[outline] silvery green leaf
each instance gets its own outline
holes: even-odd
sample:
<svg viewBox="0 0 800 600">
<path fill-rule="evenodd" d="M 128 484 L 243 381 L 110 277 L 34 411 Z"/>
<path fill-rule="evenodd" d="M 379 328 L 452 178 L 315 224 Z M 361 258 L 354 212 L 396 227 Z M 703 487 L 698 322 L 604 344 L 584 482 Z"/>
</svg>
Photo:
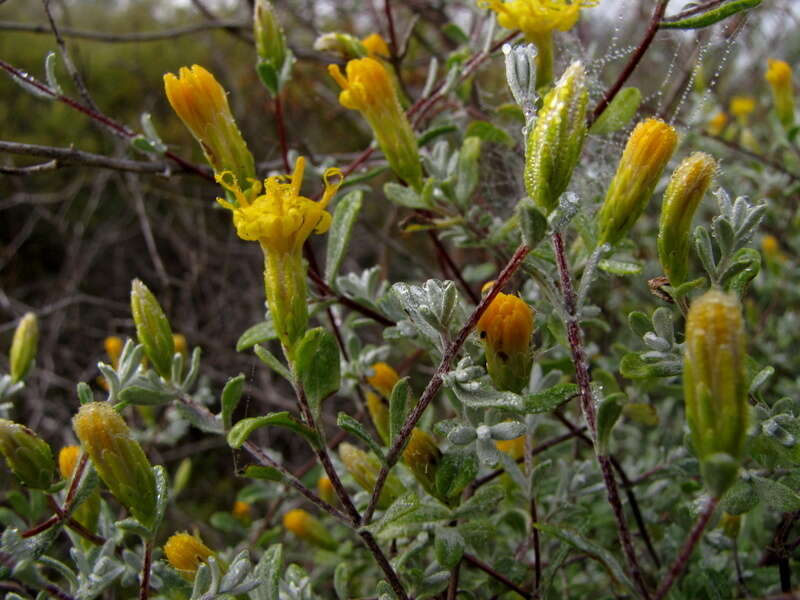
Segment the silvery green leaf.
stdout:
<svg viewBox="0 0 800 600">
<path fill-rule="evenodd" d="M 668 352 L 671 348 L 671 344 L 665 339 L 659 336 L 652 332 L 647 332 L 643 338 L 644 343 L 649 347 L 655 350 L 662 352 Z"/>
<path fill-rule="evenodd" d="M 495 440 L 511 440 L 520 437 L 526 433 L 526 427 L 524 423 L 509 421 L 490 426 L 491 438 Z"/>
<path fill-rule="evenodd" d="M 263 346 L 258 344 L 254 346 L 254 352 L 262 362 L 270 367 L 274 371 L 288 381 L 292 382 L 293 378 L 289 370 L 276 356 Z"/>
<path fill-rule="evenodd" d="M 481 150 L 481 138 L 474 136 L 470 136 L 465 138 L 459 153 L 456 183 L 454 189 L 455 198 L 461 208 L 466 208 L 469 204 L 470 199 L 477 186 L 480 173 L 479 162 Z"/>
<path fill-rule="evenodd" d="M 767 366 L 762 369 L 755 375 L 751 381 L 749 389 L 749 393 L 753 394 L 757 392 L 775 372 L 775 368 L 771 366 Z"/>
<path fill-rule="evenodd" d="M 180 389 L 187 394 L 195 384 L 200 372 L 200 362 L 202 351 L 200 347 L 195 347 L 192 352 L 189 370 L 180 385 Z"/>
<path fill-rule="evenodd" d="M 701 262 L 705 270 L 708 274 L 712 281 L 716 281 L 716 263 L 710 237 L 707 229 L 703 226 L 699 226 L 695 229 L 694 236 L 694 242 L 696 251 Z"/>
<path fill-rule="evenodd" d="M 781 512 L 790 512 L 800 510 L 800 495 L 783 483 L 757 475 L 753 475 L 752 479 L 756 492 L 762 501 L 774 509 Z"/>
<path fill-rule="evenodd" d="M 447 435 L 448 440 L 452 443 L 459 446 L 467 445 L 476 439 L 477 435 L 474 428 L 466 425 L 460 425 L 451 430 Z"/>
<path fill-rule="evenodd" d="M 389 182 L 384 185 L 383 190 L 384 194 L 390 201 L 399 206 L 414 209 L 430 210 L 434 205 L 425 202 L 425 196 L 418 194 L 412 187 L 404 186 L 393 182 Z"/>
<path fill-rule="evenodd" d="M 479 437 L 476 441 L 476 445 L 475 447 L 478 459 L 485 466 L 493 467 L 502 461 L 502 457 L 504 453 L 498 450 L 494 442 L 490 439 L 481 439 L 479 434 Z"/>
<path fill-rule="evenodd" d="M 350 570 L 347 562 L 340 562 L 337 566 L 334 572 L 334 590 L 339 600 L 348 600 L 348 584 L 350 577 Z"/>
<path fill-rule="evenodd" d="M 210 564 L 205 563 L 200 565 L 195 574 L 194 583 L 190 600 L 200 600 L 205 592 L 212 586 L 212 576 Z"/>
<path fill-rule="evenodd" d="M 283 570 L 283 549 L 281 544 L 276 544 L 269 547 L 264 553 L 255 568 L 254 573 L 255 579 L 261 583 L 251 593 L 252 600 L 279 600 L 279 585 L 281 574 Z"/>
<path fill-rule="evenodd" d="M 560 197 L 558 207 L 549 215 L 548 220 L 551 229 L 556 232 L 563 232 L 572 219 L 576 216 L 580 208 L 580 204 L 579 197 L 574 192 L 566 192 Z"/>
<path fill-rule="evenodd" d="M 278 338 L 273 322 L 269 319 L 254 325 L 247 329 L 240 337 L 237 342 L 236 347 L 237 352 L 250 348 L 258 344 L 263 344 L 267 341 Z"/>
<path fill-rule="evenodd" d="M 326 251 L 326 257 L 324 275 L 325 281 L 332 282 L 340 267 L 351 238 L 352 232 L 362 207 L 363 191 L 355 190 L 348 193 L 337 202 L 332 219 L 327 238 L 328 244 Z"/>
<path fill-rule="evenodd" d="M 471 408 L 498 408 L 516 412 L 522 410 L 522 398 L 518 395 L 511 392 L 498 392 L 487 376 L 483 376 L 478 379 L 464 382 L 458 381 L 453 377 L 445 377 L 445 386 L 453 391 L 459 401 Z"/>
<path fill-rule="evenodd" d="M 497 510 L 499 504 L 505 497 L 506 492 L 501 485 L 495 484 L 480 486 L 473 495 L 453 511 L 453 518 L 469 519 L 483 517 L 492 512 Z"/>
<path fill-rule="evenodd" d="M 665 340 L 669 343 L 670 347 L 674 344 L 674 330 L 672 310 L 664 307 L 660 307 L 653 312 L 652 321 L 656 335 Z"/>
<path fill-rule="evenodd" d="M 57 55 L 54 51 L 50 51 L 46 56 L 45 61 L 45 69 L 47 85 L 57 94 L 63 94 L 63 91 L 57 79 L 55 71 Z"/>
<path fill-rule="evenodd" d="M 156 153 L 161 154 L 165 153 L 167 151 L 167 147 L 162 140 L 153 123 L 151 114 L 148 112 L 143 112 L 140 118 L 141 125 L 148 142 L 150 143 Z"/>
<path fill-rule="evenodd" d="M 767 206 L 765 203 L 754 207 L 749 206 L 743 222 L 740 228 L 736 231 L 737 237 L 737 248 L 742 246 L 750 241 L 761 222 L 766 212 Z"/>
<path fill-rule="evenodd" d="M 360 422 L 348 414 L 343 412 L 338 412 L 337 423 L 339 427 L 364 441 L 383 463 L 385 460 L 382 447 L 377 443 Z"/>
<path fill-rule="evenodd" d="M 204 432 L 223 435 L 224 431 L 221 420 L 214 415 L 192 404 L 181 402 L 176 402 L 173 405 L 180 414 L 192 425 Z"/>
<path fill-rule="evenodd" d="M 246 548 L 236 555 L 229 566 L 227 571 L 222 578 L 220 585 L 220 591 L 224 593 L 235 593 L 231 591 L 241 584 L 251 570 L 252 566 L 248 557 L 248 551 Z"/>
<path fill-rule="evenodd" d="M 397 438 L 411 408 L 412 393 L 409 382 L 409 378 L 405 377 L 397 382 L 393 387 L 389 400 L 389 440 L 392 441 Z"/>
<path fill-rule="evenodd" d="M 728 256 L 733 251 L 736 240 L 736 236 L 731 223 L 725 218 L 717 217 L 712 220 L 712 227 L 713 235 L 716 240 L 721 252 L 722 257 Z"/>
<path fill-rule="evenodd" d="M 602 256 L 608 252 L 610 248 L 610 244 L 602 244 L 596 248 L 588 258 L 583 271 L 578 289 L 577 300 L 577 306 L 579 310 L 584 306 L 588 292 L 596 276 L 596 271 Z"/>
<path fill-rule="evenodd" d="M 514 46 L 505 43 L 501 49 L 505 57 L 505 63 L 506 77 L 509 87 L 516 102 L 523 110 L 527 121 L 531 120 L 535 113 L 535 107 L 538 96 L 536 92 L 536 64 L 537 50 L 535 44 L 522 44 Z"/>
</svg>

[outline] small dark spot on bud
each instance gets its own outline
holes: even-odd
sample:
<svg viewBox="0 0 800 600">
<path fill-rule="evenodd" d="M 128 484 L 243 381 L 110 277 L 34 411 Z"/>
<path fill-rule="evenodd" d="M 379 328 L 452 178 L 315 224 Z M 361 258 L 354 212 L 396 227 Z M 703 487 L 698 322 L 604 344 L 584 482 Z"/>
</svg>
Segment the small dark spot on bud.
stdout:
<svg viewBox="0 0 800 600">
<path fill-rule="evenodd" d="M 480 335 L 479 333 L 481 339 L 485 339 L 487 337 L 487 333 L 484 329 L 484 331 L 480 331 Z"/>
<path fill-rule="evenodd" d="M 498 357 L 504 362 L 508 361 L 509 357 L 508 354 L 502 351 L 498 353 Z"/>
</svg>

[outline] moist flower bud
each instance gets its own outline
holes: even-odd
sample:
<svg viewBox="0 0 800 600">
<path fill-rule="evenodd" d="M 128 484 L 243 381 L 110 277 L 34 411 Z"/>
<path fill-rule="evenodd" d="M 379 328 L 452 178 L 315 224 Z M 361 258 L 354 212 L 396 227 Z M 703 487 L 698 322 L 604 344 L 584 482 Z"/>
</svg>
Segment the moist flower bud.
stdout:
<svg viewBox="0 0 800 600">
<path fill-rule="evenodd" d="M 788 63 L 780 60 L 768 59 L 768 69 L 765 76 L 766 81 L 770 84 L 776 113 L 781 124 L 787 129 L 791 127 L 794 123 L 795 104 L 794 99 L 794 89 L 792 79 L 792 70 Z"/>
<path fill-rule="evenodd" d="M 334 488 L 330 478 L 323 474 L 318 480 L 317 485 L 317 490 L 319 497 L 329 504 L 334 504 L 336 501 L 336 497 Z"/>
<path fill-rule="evenodd" d="M 418 428 L 414 428 L 403 452 L 403 460 L 426 491 L 432 495 L 436 496 L 436 474 L 442 455 L 433 436 Z"/>
<path fill-rule="evenodd" d="M 559 198 L 566 190 L 580 155 L 587 131 L 585 114 L 588 100 L 585 71 L 582 64 L 576 61 L 569 66 L 556 85 L 546 96 L 527 140 L 524 176 L 526 190 L 531 199 L 548 215 L 558 206 Z"/>
<path fill-rule="evenodd" d="M 342 443 L 339 447 L 339 456 L 349 473 L 358 484 L 369 493 L 373 491 L 381 465 L 378 458 L 348 443 Z M 381 491 L 377 507 L 381 509 L 386 509 L 405 491 L 403 485 L 397 477 L 390 473 Z"/>
<path fill-rule="evenodd" d="M 24 379 L 35 359 L 36 355 L 39 335 L 38 322 L 34 313 L 30 312 L 25 314 L 19 323 L 15 331 L 12 342 L 9 355 L 11 380 L 14 383 Z"/>
<path fill-rule="evenodd" d="M 131 308 L 139 342 L 144 346 L 145 354 L 159 374 L 166 379 L 170 378 L 172 361 L 175 350 L 174 340 L 170 324 L 158 301 L 149 289 L 140 280 L 136 279 L 132 281 L 131 296 Z"/>
<path fill-rule="evenodd" d="M 378 143 L 388 162 L 395 174 L 415 189 L 420 190 L 422 186 L 422 173 L 417 143 L 410 124 L 401 106 L 396 89 L 391 77 L 384 64 L 374 58 L 368 57 L 351 60 L 346 65 L 345 76 L 338 65 L 329 65 L 328 71 L 342 90 L 339 96 L 339 101 L 344 107 L 360 111 L 371 127 Z"/>
<path fill-rule="evenodd" d="M 146 527 L 152 527 L 156 517 L 156 489 L 155 478 L 152 467 L 138 442 L 134 440 L 126 423 L 108 402 L 90 402 L 83 405 L 73 419 L 73 428 L 84 449 L 88 454 L 99 476 L 117 499 L 122 504 Z"/>
<path fill-rule="evenodd" d="M 0 451 L 3 455 L 9 468 L 24 486 L 34 489 L 45 490 L 49 489 L 53 481 L 55 469 L 55 462 L 49 445 L 26 426 L 4 419 L 0 419 Z"/>
<path fill-rule="evenodd" d="M 657 119 L 650 118 L 641 122 L 635 127 L 628 140 L 619 163 L 616 173 L 608 189 L 605 200 L 598 214 L 600 234 L 599 245 L 607 243 L 614 245 L 623 239 L 644 211 L 662 174 L 674 151 L 678 140 L 677 133 L 671 126 Z"/>
<path fill-rule="evenodd" d="M 687 280 L 690 245 L 690 232 L 693 215 L 709 187 L 717 169 L 717 162 L 709 155 L 698 151 L 685 159 L 673 173 L 664 195 L 660 219 L 657 244 L 660 262 L 672 286 L 677 287 Z"/>
<path fill-rule="evenodd" d="M 172 535 L 164 545 L 164 550 L 168 563 L 175 569 L 180 572 L 183 577 L 191 581 L 202 563 L 206 563 L 209 557 L 214 555 L 213 551 L 205 545 L 198 536 L 183 532 Z"/>
<path fill-rule="evenodd" d="M 277 18 L 274 8 L 269 0 L 256 0 L 254 7 L 254 35 L 257 53 L 260 59 L 269 63 L 276 71 L 280 72 L 287 58 L 287 51 L 285 35 Z"/>
<path fill-rule="evenodd" d="M 701 473 L 712 494 L 719 497 L 735 479 L 748 425 L 747 389 L 745 367 L 745 338 L 741 305 L 736 297 L 713 288 L 691 304 L 686 323 L 684 363 L 684 396 L 687 420 L 690 428 L 693 446 L 701 464 Z"/>
<path fill-rule="evenodd" d="M 486 356 L 488 373 L 497 388 L 502 391 L 519 392 L 528 382 L 532 365 L 531 338 L 533 332 L 535 311 L 517 296 L 499 293 L 491 303 L 478 322 L 477 329 L 483 342 Z"/>
<path fill-rule="evenodd" d="M 335 550 L 337 544 L 323 524 L 315 517 L 303 509 L 293 509 L 286 513 L 283 518 L 283 524 L 286 529 L 291 532 L 299 538 L 311 544 L 324 549 L 331 550 Z"/>
<path fill-rule="evenodd" d="M 216 172 L 230 171 L 241 181 L 246 181 L 255 176 L 255 167 L 254 160 L 237 126 L 230 109 L 225 91 L 210 72 L 198 65 L 194 65 L 190 68 L 182 66 L 177 77 L 171 73 L 164 74 L 164 80 L 166 95 L 172 107 L 201 146 L 208 162 Z"/>
<path fill-rule="evenodd" d="M 385 444 L 389 444 L 389 413 L 388 400 L 395 385 L 399 379 L 397 372 L 385 362 L 379 362 L 372 365 L 373 375 L 367 377 L 368 383 L 379 393 L 368 392 L 366 397 L 367 407 L 374 426 Z"/>
</svg>

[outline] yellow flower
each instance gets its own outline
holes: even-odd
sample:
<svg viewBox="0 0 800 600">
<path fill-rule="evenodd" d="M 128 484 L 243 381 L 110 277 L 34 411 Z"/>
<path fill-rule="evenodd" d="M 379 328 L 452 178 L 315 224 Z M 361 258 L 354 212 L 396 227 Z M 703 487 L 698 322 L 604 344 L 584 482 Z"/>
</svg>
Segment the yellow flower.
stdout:
<svg viewBox="0 0 800 600">
<path fill-rule="evenodd" d="M 600 233 L 599 243 L 616 244 L 627 234 L 644 211 L 662 174 L 674 151 L 678 140 L 677 132 L 669 125 L 657 119 L 649 118 L 637 124 L 629 138 L 620 160 L 617 171 L 608 189 L 605 200 L 598 214 Z"/>
<path fill-rule="evenodd" d="M 507 454 L 512 458 L 516 460 L 521 458 L 524 454 L 525 444 L 525 435 L 509 440 L 499 440 L 494 442 L 497 449 Z"/>
<path fill-rule="evenodd" d="M 370 125 L 381 149 L 394 172 L 416 189 L 420 189 L 422 182 L 422 173 L 416 139 L 406 116 L 401 106 L 392 78 L 382 63 L 374 58 L 366 57 L 348 61 L 346 68 L 346 78 L 338 65 L 329 65 L 328 69 L 330 74 L 342 89 L 339 98 L 340 103 L 347 108 L 360 111 Z"/>
<path fill-rule="evenodd" d="M 478 5 L 483 8 L 487 8 L 497 13 L 497 21 L 500 26 L 512 30 L 517 30 L 523 33 L 528 41 L 534 41 L 537 37 L 548 34 L 554 30 L 566 31 L 572 28 L 578 20 L 582 8 L 596 6 L 599 0 L 512 0 L 505 2 L 501 0 L 478 0 Z"/>
<path fill-rule="evenodd" d="M 518 296 L 499 293 L 490 304 L 478 322 L 477 329 L 483 342 L 486 355 L 488 372 L 498 389 L 518 392 L 527 384 L 532 365 L 531 338 L 533 331 L 535 311 Z"/>
<path fill-rule="evenodd" d="M 386 58 L 390 57 L 391 53 L 387 44 L 380 34 L 376 33 L 372 33 L 372 34 L 362 39 L 361 42 L 367 51 L 369 56 L 376 57 L 376 56 Z"/>
<path fill-rule="evenodd" d="M 258 241 L 264 249 L 281 253 L 299 252 L 307 238 L 313 233 L 324 233 L 330 225 L 332 215 L 324 210 L 343 180 L 340 169 L 330 168 L 324 174 L 325 190 L 320 201 L 316 202 L 300 195 L 305 163 L 304 157 L 298 157 L 292 176 L 271 176 L 264 181 L 264 193 L 260 194 L 261 184 L 253 180 L 249 189 L 243 191 L 234 173 L 227 171 L 216 176 L 217 182 L 234 195 L 235 203 L 218 197 L 218 203 L 232 211 L 234 225 L 240 238 L 250 241 Z"/>
<path fill-rule="evenodd" d="M 748 116 L 753 113 L 756 107 L 756 102 L 754 98 L 749 96 L 735 96 L 730 100 L 729 112 L 741 122 L 746 121 Z"/>
<path fill-rule="evenodd" d="M 322 523 L 308 512 L 302 509 L 293 509 L 286 513 L 283 518 L 283 524 L 286 529 L 291 532 L 299 538 L 319 547 L 331 550 L 336 549 L 336 543 Z"/>
<path fill-rule="evenodd" d="M 187 341 L 184 335 L 179 333 L 177 334 L 173 334 L 173 340 L 174 344 L 175 352 L 183 355 L 188 357 L 188 348 Z"/>
<path fill-rule="evenodd" d="M 370 366 L 373 371 L 373 375 L 367 377 L 368 383 L 384 396 L 388 398 L 391 394 L 392 390 L 399 379 L 399 375 L 391 366 L 384 362 L 377 362 Z"/>
<path fill-rule="evenodd" d="M 205 563 L 215 553 L 203 543 L 201 539 L 197 536 L 185 532 L 172 535 L 164 545 L 164 552 L 169 563 L 176 570 L 189 579 L 193 578 L 201 563 Z"/>
<path fill-rule="evenodd" d="M 190 68 L 182 67 L 177 77 L 171 73 L 164 74 L 164 81 L 167 98 L 175 111 L 200 144 L 209 163 L 216 172 L 231 171 L 240 181 L 245 181 L 255 176 L 254 160 L 232 116 L 225 91 L 210 72 L 198 65 L 194 65 Z"/>
<path fill-rule="evenodd" d="M 238 519 L 243 520 L 247 520 L 251 517 L 252 513 L 252 505 L 246 502 L 245 501 L 235 501 L 231 511 L 232 515 Z"/>
<path fill-rule="evenodd" d="M 720 136 L 723 132 L 728 122 L 728 116 L 724 111 L 720 111 L 713 116 L 707 123 L 706 129 L 709 134 L 715 136 Z"/>
<path fill-rule="evenodd" d="M 76 445 L 61 447 L 58 457 L 59 470 L 63 479 L 69 480 L 75 471 L 80 453 L 80 447 Z"/>
<path fill-rule="evenodd" d="M 418 428 L 414 428 L 403 453 L 403 460 L 410 469 L 426 491 L 432 495 L 436 496 L 436 474 L 442 455 L 433 436 Z"/>
<path fill-rule="evenodd" d="M 104 341 L 104 348 L 112 366 L 116 369 L 119 365 L 119 361 L 124 345 L 122 339 L 116 336 L 109 336 Z"/>
<path fill-rule="evenodd" d="M 317 486 L 317 490 L 320 497 L 322 499 L 330 504 L 334 503 L 336 499 L 334 487 L 329 477 L 323 475 L 318 479 Z"/>
<path fill-rule="evenodd" d="M 770 84 L 772 92 L 776 112 L 780 121 L 785 128 L 789 128 L 794 122 L 794 114 L 795 110 L 794 101 L 794 91 L 792 81 L 792 71 L 790 66 L 786 62 L 773 59 L 768 59 L 768 69 L 765 76 L 766 81 Z"/>
</svg>

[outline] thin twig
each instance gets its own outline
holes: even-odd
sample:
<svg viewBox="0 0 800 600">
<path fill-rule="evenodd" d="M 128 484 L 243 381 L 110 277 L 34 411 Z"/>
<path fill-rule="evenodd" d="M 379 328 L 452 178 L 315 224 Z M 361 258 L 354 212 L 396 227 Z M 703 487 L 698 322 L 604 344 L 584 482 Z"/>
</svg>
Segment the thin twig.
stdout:
<svg viewBox="0 0 800 600">
<path fill-rule="evenodd" d="M 457 600 L 458 591 L 460 576 L 461 559 L 456 564 L 451 570 L 450 581 L 449 579 L 446 600 Z"/>
<path fill-rule="evenodd" d="M 140 586 L 139 600 L 147 600 L 149 596 L 151 566 L 153 547 L 153 541 L 149 539 L 144 542 L 144 552 L 141 583 Z"/>
<path fill-rule="evenodd" d="M 565 252 L 563 239 L 560 232 L 553 232 L 552 241 L 558 269 L 566 314 L 566 330 L 580 394 L 580 403 L 582 412 L 588 427 L 591 440 L 595 440 L 597 434 L 596 415 L 589 371 L 582 338 L 575 294 Z M 625 518 L 616 481 L 609 457 L 595 451 L 607 492 L 607 497 L 617 522 L 618 533 L 624 554 L 634 581 L 645 600 L 649 599 L 649 593 L 645 584 Z"/>
<path fill-rule="evenodd" d="M 65 27 L 59 29 L 61 35 L 68 38 L 83 39 L 93 41 L 111 43 L 128 43 L 169 40 L 182 36 L 218 29 L 238 29 L 247 30 L 251 26 L 245 21 L 213 21 L 164 30 L 147 32 L 127 33 L 110 33 L 98 31 L 80 30 Z M 0 22 L 0 31 L 14 31 L 38 34 L 50 34 L 51 30 L 47 25 L 39 24 L 15 22 Z"/>
<path fill-rule="evenodd" d="M 538 521 L 537 506 L 535 496 L 532 492 L 530 502 L 530 512 L 532 523 L 532 538 L 534 554 L 534 580 L 530 597 L 533 599 L 538 598 L 542 574 L 541 553 L 539 529 L 535 525 Z"/>
<path fill-rule="evenodd" d="M 426 409 L 441 387 L 444 375 L 449 371 L 453 360 L 482 315 L 496 296 L 518 269 L 529 251 L 528 246 L 522 244 L 517 249 L 511 259 L 499 275 L 491 289 L 474 310 L 454 340 L 446 350 L 434 374 L 428 383 L 418 402 L 409 415 L 387 454 L 385 463 L 381 468 L 376 481 L 369 504 L 362 518 L 362 524 L 368 525 L 376 508 L 384 484 L 391 468 L 396 464 L 405 445 L 414 428 Z"/>
<path fill-rule="evenodd" d="M 487 564 L 472 555 L 465 553 L 462 557 L 466 562 L 488 574 L 492 578 L 502 583 L 512 590 L 525 597 L 529 594 L 524 589 L 516 584 L 504 575 L 500 573 Z"/>
<path fill-rule="evenodd" d="M 672 586 L 678 579 L 684 570 L 695 547 L 699 542 L 702 537 L 703 533 L 719 502 L 719 499 L 713 498 L 709 498 L 704 508 L 684 544 L 684 545 L 666 577 L 658 588 L 653 600 L 660 600 L 666 596 Z"/>
<path fill-rule="evenodd" d="M 280 94 L 278 91 L 275 96 L 274 103 L 276 127 L 281 149 L 281 156 L 283 163 L 284 170 L 287 172 L 291 171 L 288 156 L 288 144 L 284 116 Z"/>
<path fill-rule="evenodd" d="M 613 85 L 609 88 L 593 111 L 588 121 L 589 126 L 597 120 L 613 100 L 636 68 L 651 44 L 659 28 L 659 24 L 664 16 L 669 0 L 658 0 L 645 35 Z"/>
</svg>

